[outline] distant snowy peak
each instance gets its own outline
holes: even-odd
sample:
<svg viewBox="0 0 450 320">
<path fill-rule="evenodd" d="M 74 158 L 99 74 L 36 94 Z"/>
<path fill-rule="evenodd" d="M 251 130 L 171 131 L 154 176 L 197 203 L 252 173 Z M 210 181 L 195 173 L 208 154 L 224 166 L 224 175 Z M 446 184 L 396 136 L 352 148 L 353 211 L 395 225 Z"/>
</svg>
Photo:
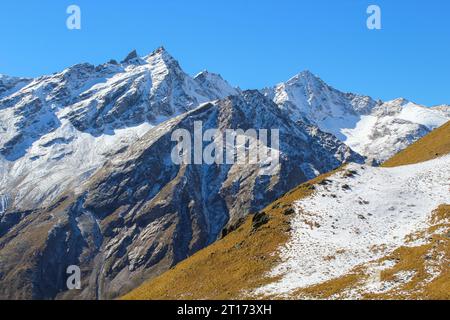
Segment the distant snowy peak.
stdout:
<svg viewBox="0 0 450 320">
<path fill-rule="evenodd" d="M 435 106 L 431 107 L 431 109 L 436 110 L 443 113 L 444 114 L 450 117 L 450 105 L 437 105 L 439 106 Z"/>
<path fill-rule="evenodd" d="M 399 119 L 422 125 L 431 130 L 440 126 L 450 120 L 450 108 L 445 106 L 433 107 L 427 107 L 414 103 L 402 98 L 400 98 L 385 103 L 375 110 L 374 114 L 381 116 L 394 116 Z"/>
<path fill-rule="evenodd" d="M 382 162 L 436 128 L 450 120 L 450 108 L 444 105 L 431 108 L 419 105 L 402 98 L 386 102 L 376 101 L 369 97 L 357 94 L 340 92 L 327 84 L 309 71 L 305 71 L 284 82 L 272 88 L 262 90 L 264 94 L 272 100 L 295 120 L 302 121 L 317 126 L 323 131 L 331 133 L 354 150 L 377 163 Z"/>
<path fill-rule="evenodd" d="M 327 87 L 330 88 L 323 80 L 308 70 L 306 70 L 299 73 L 291 78 L 286 82 L 286 86 L 297 86 L 299 85 L 313 87 L 318 89 Z"/>
<path fill-rule="evenodd" d="M 0 76 L 0 120 L 4 127 L 0 137 L 0 153 L 12 160 L 24 155 L 29 147 L 43 136 L 60 127 L 62 122 L 68 120 L 77 130 L 98 136 L 119 129 L 134 127 L 143 124 L 156 125 L 170 118 L 191 110 L 206 102 L 240 94 L 240 89 L 233 87 L 219 75 L 205 71 L 193 77 L 184 72 L 176 59 L 171 56 L 163 46 L 145 56 L 140 56 L 134 49 L 119 63 L 115 60 L 96 66 L 86 63 L 74 65 L 58 73 L 33 79 L 26 79 Z M 309 71 L 303 71 L 285 82 L 263 90 L 264 95 L 274 102 L 293 120 L 319 127 L 323 131 L 332 134 L 362 155 L 381 161 L 450 119 L 450 106 L 427 108 L 400 98 L 386 103 L 378 102 L 367 96 L 338 91 Z"/>
<path fill-rule="evenodd" d="M 139 58 L 137 54 L 137 52 L 138 51 L 134 50 L 130 52 L 125 58 L 122 62 L 123 63 L 132 63 L 137 60 L 139 60 Z"/>
<path fill-rule="evenodd" d="M 27 80 L 29 81 L 30 79 L 18 77 L 10 76 L 4 74 L 0 74 L 0 82 L 5 83 L 11 83 L 23 80 Z"/>
<path fill-rule="evenodd" d="M 364 115 L 359 118 L 354 127 L 342 128 L 341 131 L 345 137 L 344 142 L 354 150 L 364 155 L 378 163 L 383 162 L 427 134 L 434 129 L 441 126 L 450 120 L 448 109 L 442 108 L 429 108 L 415 104 L 404 99 L 397 99 L 385 103 L 375 108 L 371 115 Z"/>
<path fill-rule="evenodd" d="M 348 116 L 357 115 L 363 113 L 369 113 L 377 104 L 374 100 L 369 97 L 352 94 L 343 93 L 328 85 L 322 80 L 309 71 L 304 71 L 291 78 L 287 82 L 278 84 L 274 87 L 262 91 L 282 108 L 286 110 L 295 120 L 301 120 L 315 124 L 319 124 L 333 118 L 342 118 Z"/>
</svg>

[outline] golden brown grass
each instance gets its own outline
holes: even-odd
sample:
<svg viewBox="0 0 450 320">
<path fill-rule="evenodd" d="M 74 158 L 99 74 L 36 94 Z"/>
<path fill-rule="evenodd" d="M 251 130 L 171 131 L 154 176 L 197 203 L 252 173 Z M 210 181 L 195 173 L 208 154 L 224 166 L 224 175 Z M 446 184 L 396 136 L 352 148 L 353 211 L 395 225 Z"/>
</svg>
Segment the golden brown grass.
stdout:
<svg viewBox="0 0 450 320">
<path fill-rule="evenodd" d="M 314 185 L 335 172 L 321 176 L 307 183 L 301 185 L 267 207 L 263 211 L 270 216 L 270 221 L 256 232 L 252 232 L 252 217 L 248 217 L 242 226 L 219 241 L 200 251 L 160 276 L 144 284 L 123 297 L 122 299 L 140 300 L 147 299 L 246 299 L 245 291 L 257 288 L 274 280 L 264 276 L 279 262 L 278 248 L 288 240 L 289 236 L 290 216 L 283 213 L 290 208 L 293 202 L 314 192 Z"/>
<path fill-rule="evenodd" d="M 434 159 L 440 156 L 450 153 L 450 122 L 447 123 L 433 131 L 404 150 L 400 152 L 387 161 L 381 166 L 385 167 L 392 167 L 418 163 Z"/>
<path fill-rule="evenodd" d="M 450 205 L 441 205 L 433 214 L 431 221 L 432 225 L 428 231 L 432 234 L 438 227 L 446 230 L 443 234 L 441 233 L 432 235 L 428 243 L 420 246 L 408 247 L 400 247 L 391 254 L 383 259 L 396 260 L 397 262 L 395 266 L 383 271 L 381 275 L 381 280 L 386 281 L 396 281 L 396 274 L 403 271 L 407 271 L 414 272 L 412 279 L 391 291 L 382 294 L 366 295 L 366 298 L 377 299 L 429 299 L 433 300 L 438 299 L 450 299 L 450 211 Z M 427 267 L 432 263 L 438 274 L 433 278 Z"/>
</svg>

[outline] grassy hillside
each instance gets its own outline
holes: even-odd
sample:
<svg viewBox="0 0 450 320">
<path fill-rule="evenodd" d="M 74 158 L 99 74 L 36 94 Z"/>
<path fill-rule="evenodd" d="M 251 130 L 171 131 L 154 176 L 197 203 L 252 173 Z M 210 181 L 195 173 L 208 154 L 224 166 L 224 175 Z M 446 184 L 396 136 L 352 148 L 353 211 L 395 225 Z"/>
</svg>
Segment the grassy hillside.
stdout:
<svg viewBox="0 0 450 320">
<path fill-rule="evenodd" d="M 450 271 L 448 267 L 450 260 L 450 204 L 442 204 L 432 215 L 429 222 L 429 228 L 423 233 L 410 235 L 412 242 L 423 240 L 423 244 L 400 247 L 390 254 L 372 263 L 376 265 L 380 265 L 387 261 L 396 261 L 395 265 L 382 271 L 379 279 L 390 289 L 376 294 L 365 292 L 365 285 L 371 281 L 373 265 L 360 265 L 344 276 L 306 288 L 300 289 L 292 294 L 292 298 L 332 299 L 348 298 L 351 293 L 359 293 L 365 299 L 411 299 L 450 300 Z M 399 153 L 384 163 L 382 167 L 393 167 L 418 163 L 431 160 L 450 153 L 450 121 Z M 411 281 L 403 283 L 400 279 L 402 274 L 413 274 Z"/>
<path fill-rule="evenodd" d="M 393 167 L 403 165 L 413 164 L 434 159 L 440 156 L 450 153 L 450 122 L 447 122 L 446 124 L 438 128 L 418 141 L 396 155 L 382 165 L 384 167 Z"/>
<path fill-rule="evenodd" d="M 270 220 L 255 231 L 252 215 L 236 230 L 214 244 L 202 250 L 162 275 L 146 283 L 123 297 L 123 299 L 242 299 L 246 297 L 243 289 L 247 290 L 259 287 L 273 280 L 263 276 L 279 262 L 279 258 L 275 253 L 278 247 L 289 239 L 291 206 L 294 201 L 311 194 L 314 190 L 314 184 L 321 182 L 332 173 L 321 176 L 307 183 L 301 185 L 272 204 L 262 211 Z"/>
<path fill-rule="evenodd" d="M 158 277 L 145 283 L 121 299 L 244 299 L 249 297 L 246 292 L 277 280 L 264 276 L 281 261 L 276 250 L 289 239 L 291 209 L 294 202 L 313 193 L 317 184 L 336 172 L 330 172 L 298 187 L 263 210 L 256 223 L 268 217 L 269 221 L 256 229 L 253 216 L 247 218 L 242 225 L 222 239 L 182 262 L 172 269 Z M 360 296 L 366 299 L 450 299 L 450 276 L 448 265 L 450 258 L 450 205 L 443 205 L 431 216 L 430 227 L 426 233 L 411 235 L 414 239 L 426 239 L 425 244 L 400 247 L 391 254 L 373 263 L 382 263 L 385 259 L 398 261 L 393 267 L 385 269 L 380 276 L 382 281 L 388 285 L 395 283 L 390 290 L 377 294 L 365 294 L 364 289 L 371 276 L 371 266 L 361 265 L 342 277 L 293 292 L 292 298 L 309 298 L 326 299 L 347 298 L 350 291 L 360 290 Z M 450 122 L 417 142 L 388 161 L 382 166 L 389 167 L 417 163 L 435 158 L 450 152 Z M 398 276 L 405 273 L 414 273 L 413 279 L 403 284 L 399 283 Z M 445 270 L 434 277 L 429 273 L 437 270 Z"/>
</svg>

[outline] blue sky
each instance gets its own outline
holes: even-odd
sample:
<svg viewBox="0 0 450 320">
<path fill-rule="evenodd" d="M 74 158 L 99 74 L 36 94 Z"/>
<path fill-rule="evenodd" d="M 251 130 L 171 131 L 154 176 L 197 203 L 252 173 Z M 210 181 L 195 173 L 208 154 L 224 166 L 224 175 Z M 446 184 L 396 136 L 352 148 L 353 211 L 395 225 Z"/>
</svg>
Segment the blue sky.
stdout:
<svg viewBox="0 0 450 320">
<path fill-rule="evenodd" d="M 205 69 L 219 73 L 231 83 L 244 89 L 265 87 L 284 81 L 300 71 L 307 69 L 318 75 L 327 82 L 340 90 L 366 94 L 386 100 L 402 96 L 419 103 L 430 105 L 450 103 L 450 1 L 446 0 L 316 0 L 312 1 L 290 0 L 158 0 L 97 1 L 87 0 L 42 0 L 38 1 L 6 0 L 0 2 L 0 73 L 21 76 L 36 76 L 51 73 L 80 62 L 101 63 L 113 58 L 119 60 L 134 48 L 143 56 L 163 44 L 189 75 Z M 382 12 L 382 30 L 376 31 L 366 29 L 366 8 L 371 4 L 380 5 Z M 66 29 L 66 8 L 73 3 L 81 7 L 82 14 L 82 29 L 73 31 Z"/>
</svg>

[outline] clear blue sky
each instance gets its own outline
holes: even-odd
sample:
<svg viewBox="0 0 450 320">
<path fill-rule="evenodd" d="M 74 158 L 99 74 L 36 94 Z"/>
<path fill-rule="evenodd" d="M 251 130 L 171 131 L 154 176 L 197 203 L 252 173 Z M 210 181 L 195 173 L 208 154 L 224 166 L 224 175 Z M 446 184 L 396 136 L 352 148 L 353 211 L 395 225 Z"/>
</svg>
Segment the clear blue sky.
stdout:
<svg viewBox="0 0 450 320">
<path fill-rule="evenodd" d="M 193 74 L 204 69 L 219 73 L 231 83 L 244 89 L 268 86 L 286 80 L 303 69 L 310 70 L 338 89 L 366 94 L 386 100 L 402 96 L 419 103 L 431 105 L 445 103 L 450 104 L 450 0 L 311 0 L 307 1 L 295 0 L 120 0 L 103 1 L 99 0 L 28 0 L 5 0 L 0 2 L 0 73 L 21 76 L 36 76 L 51 73 L 80 62 L 101 63 L 113 58 L 120 60 L 135 47 L 142 56 L 163 44 L 188 74 Z M 66 28 L 66 7 L 71 4 L 80 5 L 82 12 L 82 30 L 72 32 Z M 366 9 L 369 4 L 378 4 L 382 10 L 382 31 L 371 31 L 366 28 Z"/>
</svg>

